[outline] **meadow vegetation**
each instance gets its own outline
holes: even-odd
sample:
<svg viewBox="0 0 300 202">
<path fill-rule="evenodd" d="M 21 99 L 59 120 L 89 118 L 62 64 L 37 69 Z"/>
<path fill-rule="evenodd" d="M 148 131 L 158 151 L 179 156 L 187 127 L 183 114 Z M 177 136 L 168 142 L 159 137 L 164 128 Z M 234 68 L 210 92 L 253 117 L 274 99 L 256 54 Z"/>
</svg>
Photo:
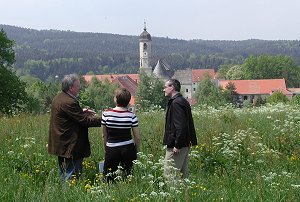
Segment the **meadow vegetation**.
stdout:
<svg viewBox="0 0 300 202">
<path fill-rule="evenodd" d="M 164 111 L 158 110 L 137 113 L 139 120 L 142 136 L 142 143 L 139 153 L 139 157 L 134 166 L 134 173 L 125 180 L 120 180 L 113 184 L 107 184 L 102 182 L 102 174 L 98 172 L 98 162 L 104 159 L 103 145 L 99 128 L 89 129 L 92 149 L 92 156 L 84 160 L 84 173 L 80 180 L 73 180 L 66 183 L 61 183 L 58 174 L 57 158 L 47 154 L 47 149 L 49 114 L 41 115 L 22 115 L 0 118 L 0 201 L 7 201 L 298 201 L 300 197 L 300 113 L 299 106 L 293 105 L 276 104 L 252 108 L 237 109 L 229 106 L 216 109 L 207 106 L 193 107 L 193 115 L 199 144 L 192 148 L 190 162 L 190 178 L 185 180 L 179 180 L 173 177 L 163 178 L 162 173 L 162 161 L 165 153 L 162 144 L 162 139 L 164 128 Z M 173 170 L 170 174 L 177 172 Z"/>
</svg>

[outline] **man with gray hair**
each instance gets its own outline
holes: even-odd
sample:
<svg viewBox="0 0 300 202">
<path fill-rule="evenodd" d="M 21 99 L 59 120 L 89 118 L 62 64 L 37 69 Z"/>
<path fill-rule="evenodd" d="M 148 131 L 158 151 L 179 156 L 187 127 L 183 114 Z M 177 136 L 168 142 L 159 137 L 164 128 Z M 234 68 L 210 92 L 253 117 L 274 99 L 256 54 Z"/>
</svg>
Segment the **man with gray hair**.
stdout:
<svg viewBox="0 0 300 202">
<path fill-rule="evenodd" d="M 79 77 L 75 74 L 65 75 L 62 81 L 62 91 L 52 100 L 51 111 L 49 133 L 48 150 L 49 154 L 58 156 L 58 161 L 60 176 L 65 180 L 69 180 L 74 174 L 77 178 L 82 172 L 82 166 L 83 158 L 90 156 L 90 145 L 88 137 L 88 127 L 101 127 L 101 117 L 97 116 L 91 111 L 85 111 L 81 108 L 77 99 L 80 89 L 80 82 Z"/>
</svg>

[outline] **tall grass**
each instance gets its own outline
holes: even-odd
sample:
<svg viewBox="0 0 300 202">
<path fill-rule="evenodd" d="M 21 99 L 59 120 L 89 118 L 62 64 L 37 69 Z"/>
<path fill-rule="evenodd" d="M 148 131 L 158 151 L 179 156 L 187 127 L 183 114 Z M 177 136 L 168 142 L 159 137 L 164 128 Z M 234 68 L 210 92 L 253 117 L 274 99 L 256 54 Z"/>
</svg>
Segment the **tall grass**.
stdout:
<svg viewBox="0 0 300 202">
<path fill-rule="evenodd" d="M 199 144 L 192 148 L 190 159 L 190 176 L 188 180 L 181 180 L 172 176 L 177 172 L 173 170 L 168 178 L 163 178 L 162 174 L 164 151 L 162 144 L 162 139 L 164 128 L 164 111 L 153 111 L 137 114 L 139 119 L 142 137 L 142 145 L 140 149 L 139 157 L 134 166 L 134 173 L 125 180 L 121 180 L 113 184 L 103 184 L 101 173 L 97 173 L 97 163 L 104 158 L 103 145 L 100 128 L 89 128 L 89 135 L 91 143 L 92 155 L 84 160 L 84 173 L 80 180 L 73 180 L 67 183 L 62 183 L 58 176 L 57 158 L 47 154 L 49 114 L 36 116 L 22 115 L 9 118 L 1 117 L 0 122 L 0 201 L 7 201 L 165 201 L 298 201 L 300 197 L 300 110 L 293 106 L 279 105 L 248 109 L 235 109 L 228 107 L 217 110 L 209 107 L 194 108 L 193 113 Z"/>
</svg>

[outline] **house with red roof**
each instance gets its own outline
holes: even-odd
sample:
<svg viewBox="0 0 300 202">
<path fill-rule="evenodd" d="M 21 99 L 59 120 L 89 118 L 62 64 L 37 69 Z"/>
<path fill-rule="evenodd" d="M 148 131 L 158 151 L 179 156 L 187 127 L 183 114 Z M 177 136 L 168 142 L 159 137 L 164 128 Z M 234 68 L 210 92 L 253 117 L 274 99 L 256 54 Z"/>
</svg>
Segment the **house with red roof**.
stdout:
<svg viewBox="0 0 300 202">
<path fill-rule="evenodd" d="M 226 87 L 229 83 L 233 83 L 236 89 L 237 95 L 238 93 L 239 98 L 242 102 L 247 100 L 251 102 L 252 103 L 259 98 L 265 99 L 268 96 L 273 95 L 271 94 L 278 91 L 281 92 L 285 95 L 290 99 L 291 99 L 293 95 L 294 94 L 287 90 L 286 86 L 285 79 L 263 79 L 261 80 L 218 80 L 218 85 L 225 89 Z"/>
<path fill-rule="evenodd" d="M 139 74 L 106 74 L 104 75 L 83 75 L 84 78 L 87 83 L 91 82 L 92 78 L 95 77 L 99 80 L 102 81 L 104 81 L 106 79 L 111 82 L 118 77 L 127 76 L 131 78 L 131 79 L 137 83 L 139 82 Z"/>
<path fill-rule="evenodd" d="M 293 95 L 293 96 L 300 95 L 300 88 L 287 88 L 287 90 L 291 92 Z"/>
</svg>

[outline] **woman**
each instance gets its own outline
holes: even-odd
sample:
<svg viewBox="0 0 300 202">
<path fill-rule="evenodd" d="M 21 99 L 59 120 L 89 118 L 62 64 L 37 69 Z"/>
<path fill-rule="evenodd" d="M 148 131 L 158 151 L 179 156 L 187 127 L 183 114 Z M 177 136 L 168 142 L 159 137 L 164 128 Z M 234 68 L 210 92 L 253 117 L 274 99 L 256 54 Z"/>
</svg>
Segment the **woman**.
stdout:
<svg viewBox="0 0 300 202">
<path fill-rule="evenodd" d="M 107 182 L 113 181 L 116 176 L 115 173 L 120 165 L 125 173 L 125 175 L 129 175 L 131 172 L 133 164 L 133 160 L 137 160 L 137 150 L 140 144 L 140 135 L 138 125 L 138 120 L 135 114 L 131 112 L 127 109 L 131 96 L 130 92 L 124 88 L 120 88 L 115 91 L 115 95 L 114 99 L 116 106 L 115 108 L 104 111 L 102 115 L 103 139 L 105 151 L 104 172 Z M 132 139 L 131 130 L 133 133 L 133 137 Z"/>
</svg>

